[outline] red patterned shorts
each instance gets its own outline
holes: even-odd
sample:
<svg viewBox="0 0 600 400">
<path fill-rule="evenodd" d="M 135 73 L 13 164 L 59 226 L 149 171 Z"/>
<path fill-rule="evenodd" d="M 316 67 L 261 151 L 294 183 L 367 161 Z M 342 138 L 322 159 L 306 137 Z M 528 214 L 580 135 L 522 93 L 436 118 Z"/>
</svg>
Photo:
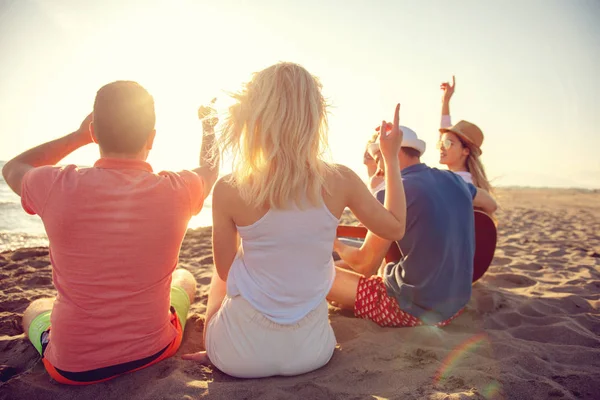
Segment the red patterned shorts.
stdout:
<svg viewBox="0 0 600 400">
<path fill-rule="evenodd" d="M 358 285 L 354 311 L 355 316 L 359 318 L 368 319 L 383 327 L 412 327 L 426 324 L 418 318 L 415 317 L 400 309 L 396 299 L 388 295 L 382 278 L 378 276 L 367 277 L 361 277 Z M 461 314 L 463 310 L 462 309 L 450 318 L 434 325 L 440 327 L 448 325 L 452 320 Z"/>
</svg>

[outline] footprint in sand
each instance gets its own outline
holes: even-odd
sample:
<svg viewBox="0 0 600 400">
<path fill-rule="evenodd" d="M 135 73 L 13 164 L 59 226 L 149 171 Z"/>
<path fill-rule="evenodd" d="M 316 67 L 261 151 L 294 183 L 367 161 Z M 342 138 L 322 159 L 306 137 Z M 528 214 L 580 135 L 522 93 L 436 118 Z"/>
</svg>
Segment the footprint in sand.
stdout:
<svg viewBox="0 0 600 400">
<path fill-rule="evenodd" d="M 526 252 L 527 251 L 523 248 L 512 245 L 505 245 L 501 248 L 504 252 L 504 254 L 510 257 L 514 257 L 515 256 L 520 255 Z"/>
<path fill-rule="evenodd" d="M 566 255 L 568 253 L 563 249 L 557 249 L 547 254 L 548 257 L 562 257 Z"/>
<path fill-rule="evenodd" d="M 505 274 L 490 275 L 489 279 L 495 285 L 499 287 L 508 288 L 520 288 L 534 286 L 537 282 L 530 278 L 523 275 L 515 274 Z"/>
<path fill-rule="evenodd" d="M 2 266 L 3 270 L 7 271 L 11 271 L 17 269 L 21 266 L 21 264 L 15 263 L 9 263 L 9 264 Z"/>
<path fill-rule="evenodd" d="M 494 257 L 494 258 L 491 265 L 494 266 L 504 266 L 509 264 L 513 261 L 512 260 L 511 258 L 501 257 Z"/>
<path fill-rule="evenodd" d="M 21 326 L 21 318 L 15 315 L 8 315 L 10 316 L 0 318 L 0 335 L 13 336 L 19 335 L 23 333 Z M 0 347 L 4 348 L 6 342 L 4 341 Z"/>
<path fill-rule="evenodd" d="M 585 284 L 586 282 L 586 280 L 584 279 L 579 278 L 571 280 L 570 280 L 564 283 L 564 285 L 571 285 L 580 286 Z"/>
<path fill-rule="evenodd" d="M 17 277 L 23 275 L 32 273 L 37 271 L 35 269 L 28 266 L 22 266 L 16 270 L 13 274 L 14 277 Z"/>
<path fill-rule="evenodd" d="M 427 350 L 420 348 L 418 348 L 415 350 L 405 354 L 403 358 L 409 361 L 415 365 L 421 365 L 430 364 L 435 362 L 439 360 L 437 356 L 433 351 Z"/>
<path fill-rule="evenodd" d="M 38 257 L 43 257 L 48 255 L 49 251 L 46 249 L 37 249 L 34 248 L 30 249 L 23 249 L 15 251 L 12 255 L 10 259 L 13 261 L 18 261 L 31 258 Z"/>
<path fill-rule="evenodd" d="M 544 268 L 543 267 L 543 266 L 537 263 L 530 263 L 524 264 L 518 263 L 520 264 L 514 264 L 510 267 L 515 268 L 528 271 L 538 271 Z"/>
<path fill-rule="evenodd" d="M 29 262 L 29 266 L 38 269 L 43 268 L 48 266 L 51 264 L 50 262 L 46 260 L 41 259 L 39 260 L 33 260 Z"/>
<path fill-rule="evenodd" d="M 584 285 L 584 289 L 587 290 L 591 291 L 593 293 L 600 293 L 600 281 L 596 280 L 594 281 L 588 282 Z M 585 280 L 584 282 L 581 283 L 585 283 Z"/>
<path fill-rule="evenodd" d="M 29 279 L 24 282 L 26 287 L 46 286 L 50 286 L 52 285 L 52 281 L 50 277 L 42 276 L 36 276 L 30 279 Z"/>
<path fill-rule="evenodd" d="M 22 312 L 30 302 L 31 301 L 25 298 L 17 298 L 19 299 L 11 300 L 6 300 L 2 302 L 2 304 L 4 311 L 13 312 Z"/>
<path fill-rule="evenodd" d="M 494 312 L 505 309 L 509 305 L 508 300 L 496 291 L 493 291 L 481 293 L 479 292 L 475 292 L 472 300 L 476 306 L 475 307 L 478 312 L 483 313 L 487 313 Z"/>
</svg>

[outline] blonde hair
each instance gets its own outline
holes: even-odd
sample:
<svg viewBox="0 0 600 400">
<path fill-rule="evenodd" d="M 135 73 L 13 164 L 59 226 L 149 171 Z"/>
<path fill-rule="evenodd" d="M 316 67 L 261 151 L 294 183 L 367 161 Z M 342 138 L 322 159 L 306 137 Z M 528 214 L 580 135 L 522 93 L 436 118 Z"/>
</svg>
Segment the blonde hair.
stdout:
<svg viewBox="0 0 600 400">
<path fill-rule="evenodd" d="M 379 137 L 379 133 L 377 132 L 376 134 L 375 132 L 367 142 L 367 148 L 370 144 L 377 143 Z"/>
<path fill-rule="evenodd" d="M 267 206 L 278 209 L 287 208 L 292 202 L 301 208 L 306 200 L 316 206 L 322 202 L 322 191 L 325 187 L 325 173 L 330 167 L 321 158 L 327 147 L 327 104 L 321 92 L 322 87 L 319 80 L 298 64 L 283 62 L 274 65 L 254 74 L 241 92 L 231 95 L 237 102 L 229 108 L 229 114 L 224 123 L 223 132 L 217 144 L 224 151 L 229 151 L 233 159 L 233 170 L 230 181 L 238 189 L 243 200 L 247 203 L 256 207 Z"/>
<path fill-rule="evenodd" d="M 480 158 L 480 150 L 472 143 L 459 137 L 459 139 L 463 145 L 465 147 L 469 149 L 469 154 L 465 160 L 467 170 L 471 175 L 474 186 L 475 186 L 484 190 L 493 195 L 494 190 L 488 179 L 482 162 Z"/>
</svg>

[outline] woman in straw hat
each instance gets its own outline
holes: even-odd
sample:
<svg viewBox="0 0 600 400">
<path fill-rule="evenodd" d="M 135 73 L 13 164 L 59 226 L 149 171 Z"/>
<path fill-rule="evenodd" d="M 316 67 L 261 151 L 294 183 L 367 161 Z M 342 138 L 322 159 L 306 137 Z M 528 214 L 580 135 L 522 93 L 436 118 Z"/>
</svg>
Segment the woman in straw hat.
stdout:
<svg viewBox="0 0 600 400">
<path fill-rule="evenodd" d="M 482 131 L 475 124 L 462 120 L 452 126 L 451 122 L 449 106 L 451 97 L 454 93 L 455 87 L 455 79 L 453 75 L 452 84 L 445 82 L 440 86 L 443 91 L 442 112 L 440 136 L 437 147 L 440 151 L 440 163 L 445 165 L 452 171 L 462 177 L 465 181 L 485 190 L 489 193 L 493 193 L 493 189 L 486 175 L 485 169 L 480 159 L 482 152 L 481 147 L 484 137 Z"/>
</svg>

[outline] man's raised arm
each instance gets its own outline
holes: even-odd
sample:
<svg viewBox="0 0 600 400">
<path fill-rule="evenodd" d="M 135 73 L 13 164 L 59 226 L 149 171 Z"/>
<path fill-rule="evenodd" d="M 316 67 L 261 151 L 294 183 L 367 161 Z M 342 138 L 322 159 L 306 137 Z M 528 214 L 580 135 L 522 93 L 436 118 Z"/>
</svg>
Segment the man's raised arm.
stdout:
<svg viewBox="0 0 600 400">
<path fill-rule="evenodd" d="M 28 150 L 12 159 L 5 164 L 2 170 L 2 174 L 7 184 L 17 195 L 21 196 L 21 185 L 24 175 L 30 170 L 37 167 L 48 165 L 54 165 L 71 153 L 81 147 L 93 142 L 90 131 L 90 124 L 92 120 L 92 112 L 84 120 L 78 130 L 60 138 L 40 145 Z"/>
</svg>

